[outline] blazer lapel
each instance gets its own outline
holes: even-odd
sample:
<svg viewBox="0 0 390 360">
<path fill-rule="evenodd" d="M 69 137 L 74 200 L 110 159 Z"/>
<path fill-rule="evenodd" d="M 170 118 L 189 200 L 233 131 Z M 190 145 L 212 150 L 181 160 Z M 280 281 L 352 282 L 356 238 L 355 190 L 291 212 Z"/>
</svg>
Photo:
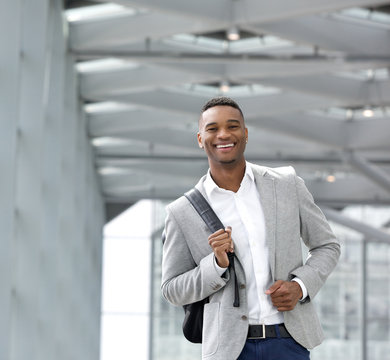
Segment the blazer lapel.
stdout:
<svg viewBox="0 0 390 360">
<path fill-rule="evenodd" d="M 262 168 L 260 171 L 254 167 L 252 167 L 253 172 L 255 177 L 256 184 L 260 195 L 260 199 L 265 219 L 265 226 L 266 242 L 268 247 L 269 255 L 269 259 L 272 279 L 275 281 L 275 243 L 276 221 L 276 202 L 275 189 L 274 178 L 267 174 L 266 170 Z"/>
</svg>

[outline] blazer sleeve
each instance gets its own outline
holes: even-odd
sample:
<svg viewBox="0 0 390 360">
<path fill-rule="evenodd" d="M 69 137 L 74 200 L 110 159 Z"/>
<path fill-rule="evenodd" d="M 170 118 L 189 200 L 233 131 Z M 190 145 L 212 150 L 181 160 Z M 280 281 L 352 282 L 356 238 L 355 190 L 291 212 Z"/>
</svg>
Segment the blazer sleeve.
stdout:
<svg viewBox="0 0 390 360">
<path fill-rule="evenodd" d="M 214 254 L 211 252 L 199 261 L 199 265 L 194 261 L 186 239 L 189 235 L 186 236 L 175 217 L 173 212 L 168 205 L 165 226 L 165 234 L 166 238 L 163 247 L 162 270 L 162 283 L 161 287 L 163 297 L 169 302 L 175 305 L 184 305 L 201 300 L 209 296 L 224 287 L 229 279 L 228 272 L 222 277 L 219 275 L 214 265 Z M 196 237 L 195 229 L 190 236 Z"/>
<path fill-rule="evenodd" d="M 315 203 L 312 196 L 306 187 L 303 180 L 299 177 L 295 175 L 297 198 L 298 196 L 300 223 L 301 238 L 309 250 L 308 257 L 304 265 L 291 272 L 292 275 L 301 279 L 309 292 L 306 301 L 313 299 L 323 285 L 325 281 L 336 265 L 340 255 L 340 245 L 329 225 L 323 213 Z"/>
</svg>

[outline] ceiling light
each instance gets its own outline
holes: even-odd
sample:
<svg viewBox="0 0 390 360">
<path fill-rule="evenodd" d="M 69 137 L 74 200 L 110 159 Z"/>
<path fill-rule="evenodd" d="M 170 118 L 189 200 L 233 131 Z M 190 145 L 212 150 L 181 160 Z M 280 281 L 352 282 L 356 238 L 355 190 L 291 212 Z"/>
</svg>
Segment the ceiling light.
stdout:
<svg viewBox="0 0 390 360">
<path fill-rule="evenodd" d="M 374 113 L 372 109 L 368 107 L 364 109 L 362 113 L 364 117 L 373 117 Z"/>
<path fill-rule="evenodd" d="M 219 88 L 222 93 L 226 93 L 227 92 L 230 90 L 230 86 L 228 82 L 226 81 L 222 81 Z"/>
<path fill-rule="evenodd" d="M 347 120 L 349 120 L 353 119 L 353 117 L 354 113 L 352 109 L 348 109 L 347 108 L 346 113 L 345 115 Z"/>
<path fill-rule="evenodd" d="M 240 35 L 239 31 L 237 27 L 231 27 L 231 28 L 227 30 L 227 35 L 226 35 L 228 40 L 231 41 L 236 41 L 240 39 Z"/>
<path fill-rule="evenodd" d="M 331 183 L 335 182 L 336 179 L 334 175 L 329 175 L 326 177 L 326 181 Z"/>
<path fill-rule="evenodd" d="M 366 72 L 367 80 L 374 80 L 375 76 L 375 71 L 372 69 L 368 69 Z"/>
</svg>

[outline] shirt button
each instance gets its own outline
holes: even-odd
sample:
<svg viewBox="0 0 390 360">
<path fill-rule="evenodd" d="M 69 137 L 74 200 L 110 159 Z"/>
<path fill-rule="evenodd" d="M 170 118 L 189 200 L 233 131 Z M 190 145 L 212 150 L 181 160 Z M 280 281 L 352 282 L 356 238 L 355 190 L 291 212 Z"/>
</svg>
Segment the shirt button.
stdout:
<svg viewBox="0 0 390 360">
<path fill-rule="evenodd" d="M 245 321 L 248 320 L 247 316 L 244 315 L 240 318 Z"/>
<path fill-rule="evenodd" d="M 240 289 L 245 289 L 246 288 L 245 284 L 240 284 Z"/>
</svg>

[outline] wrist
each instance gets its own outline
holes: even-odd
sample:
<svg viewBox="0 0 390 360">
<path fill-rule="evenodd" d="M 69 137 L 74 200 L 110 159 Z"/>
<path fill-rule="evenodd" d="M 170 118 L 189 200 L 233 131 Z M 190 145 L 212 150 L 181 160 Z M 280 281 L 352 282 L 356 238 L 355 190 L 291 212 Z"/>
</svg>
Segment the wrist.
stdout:
<svg viewBox="0 0 390 360">
<path fill-rule="evenodd" d="M 298 279 L 299 278 L 295 278 L 291 280 L 291 282 L 293 285 L 294 283 L 297 290 L 298 298 L 299 301 L 305 300 L 303 299 L 307 296 L 305 296 L 305 292 L 303 288 L 304 284 L 303 286 L 302 280 Z"/>
<path fill-rule="evenodd" d="M 224 259 L 222 260 L 217 258 L 219 257 L 215 256 L 215 260 L 217 265 L 221 268 L 222 268 L 226 269 L 229 265 L 229 263 L 228 259 Z"/>
</svg>

